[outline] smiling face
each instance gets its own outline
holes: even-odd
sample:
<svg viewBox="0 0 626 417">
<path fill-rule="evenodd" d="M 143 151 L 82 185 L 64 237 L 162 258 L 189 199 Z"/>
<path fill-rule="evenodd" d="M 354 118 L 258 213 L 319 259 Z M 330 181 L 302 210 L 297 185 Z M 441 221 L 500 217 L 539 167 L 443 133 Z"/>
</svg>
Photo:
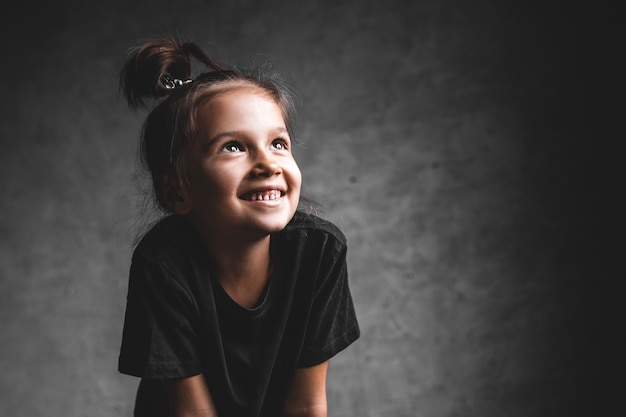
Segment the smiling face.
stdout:
<svg viewBox="0 0 626 417">
<path fill-rule="evenodd" d="M 281 110 L 274 100 L 261 89 L 251 86 L 241 86 L 217 95 L 198 111 L 202 136 L 188 144 L 183 155 L 186 177 L 180 193 L 183 199 L 174 205 L 174 211 L 180 214 L 190 214 L 205 235 L 217 240 L 258 239 L 283 229 L 295 213 L 300 196 L 301 174 L 291 152 L 291 142 Z"/>
</svg>

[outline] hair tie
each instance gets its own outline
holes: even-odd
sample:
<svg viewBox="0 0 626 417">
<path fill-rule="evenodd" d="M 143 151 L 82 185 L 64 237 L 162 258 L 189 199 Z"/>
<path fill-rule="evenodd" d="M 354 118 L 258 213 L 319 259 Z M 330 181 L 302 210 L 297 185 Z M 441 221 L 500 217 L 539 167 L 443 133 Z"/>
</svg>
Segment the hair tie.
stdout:
<svg viewBox="0 0 626 417">
<path fill-rule="evenodd" d="M 182 80 L 174 78 L 168 75 L 163 75 L 160 80 L 166 89 L 172 90 L 192 82 L 191 78 L 187 80 Z"/>
</svg>

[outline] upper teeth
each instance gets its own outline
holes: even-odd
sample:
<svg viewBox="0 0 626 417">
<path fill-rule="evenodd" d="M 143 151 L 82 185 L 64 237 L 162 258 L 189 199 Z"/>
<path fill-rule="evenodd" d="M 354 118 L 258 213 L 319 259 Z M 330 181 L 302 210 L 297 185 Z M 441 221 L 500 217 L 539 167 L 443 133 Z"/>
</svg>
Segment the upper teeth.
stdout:
<svg viewBox="0 0 626 417">
<path fill-rule="evenodd" d="M 261 200 L 274 200 L 280 197 L 281 196 L 281 192 L 277 190 L 270 190 L 264 192 L 252 193 L 248 195 L 248 199 L 252 201 Z"/>
</svg>

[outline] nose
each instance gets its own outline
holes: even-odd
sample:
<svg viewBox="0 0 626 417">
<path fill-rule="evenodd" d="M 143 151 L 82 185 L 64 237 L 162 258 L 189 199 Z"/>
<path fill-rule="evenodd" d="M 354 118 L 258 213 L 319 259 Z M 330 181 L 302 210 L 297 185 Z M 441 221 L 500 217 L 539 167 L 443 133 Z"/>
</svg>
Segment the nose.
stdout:
<svg viewBox="0 0 626 417">
<path fill-rule="evenodd" d="M 271 177 L 279 174 L 283 172 L 280 166 L 273 157 L 266 152 L 261 152 L 257 155 L 251 174 L 255 177 Z"/>
</svg>

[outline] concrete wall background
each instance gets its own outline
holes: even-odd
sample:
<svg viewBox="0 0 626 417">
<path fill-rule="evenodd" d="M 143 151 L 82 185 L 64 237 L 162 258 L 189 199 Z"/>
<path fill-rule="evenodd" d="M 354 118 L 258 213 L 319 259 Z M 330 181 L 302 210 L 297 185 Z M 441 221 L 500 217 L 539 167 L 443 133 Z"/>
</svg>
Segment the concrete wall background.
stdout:
<svg viewBox="0 0 626 417">
<path fill-rule="evenodd" d="M 277 0 L 88 2 L 65 1 L 17 4 L 2 16 L 0 199 L 0 416 L 130 416 L 137 380 L 116 373 L 132 237 L 137 219 L 134 172 L 136 141 L 143 114 L 132 115 L 117 94 L 117 76 L 127 49 L 150 37 L 173 34 L 199 43 L 220 61 L 245 63 L 262 55 L 272 61 L 301 95 L 300 138 L 305 144 L 297 153 L 307 194 L 323 204 L 326 216 L 338 223 L 349 237 L 351 282 L 363 333 L 362 339 L 330 364 L 329 398 L 332 417 L 365 416 L 490 417 L 600 415 L 614 405 L 615 382 L 613 338 L 618 329 L 615 283 L 620 240 L 617 233 L 619 167 L 610 64 L 613 29 L 610 10 L 580 4 L 531 6 L 524 2 L 472 1 L 340 1 L 290 2 Z"/>
</svg>

